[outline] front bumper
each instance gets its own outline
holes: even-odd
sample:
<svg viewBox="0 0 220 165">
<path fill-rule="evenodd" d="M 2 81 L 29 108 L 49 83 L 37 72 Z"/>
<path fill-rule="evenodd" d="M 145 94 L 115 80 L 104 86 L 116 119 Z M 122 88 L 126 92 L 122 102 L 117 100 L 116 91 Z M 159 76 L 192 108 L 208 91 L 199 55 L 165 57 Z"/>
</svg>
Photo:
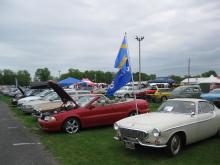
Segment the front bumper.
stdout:
<svg viewBox="0 0 220 165">
<path fill-rule="evenodd" d="M 125 139 L 127 140 L 123 139 L 118 138 L 120 137 L 115 136 L 114 139 L 119 141 L 128 142 L 129 142 L 141 145 L 142 146 L 156 148 L 164 148 L 168 146 L 165 144 L 160 144 L 146 143 L 141 142 L 138 138 L 136 138 L 132 140 Z"/>
<path fill-rule="evenodd" d="M 51 121 L 51 122 L 43 120 L 44 119 L 38 118 L 38 122 L 40 126 L 42 129 L 42 130 L 47 131 L 60 131 L 62 126 L 62 122 L 58 121 Z"/>
</svg>

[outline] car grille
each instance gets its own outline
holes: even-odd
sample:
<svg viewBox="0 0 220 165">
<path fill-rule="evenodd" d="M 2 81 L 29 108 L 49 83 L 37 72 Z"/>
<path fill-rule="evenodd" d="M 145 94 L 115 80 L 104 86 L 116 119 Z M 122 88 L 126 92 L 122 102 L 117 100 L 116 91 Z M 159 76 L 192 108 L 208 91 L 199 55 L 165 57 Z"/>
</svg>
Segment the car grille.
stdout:
<svg viewBox="0 0 220 165">
<path fill-rule="evenodd" d="M 135 139 L 137 138 L 142 141 L 142 140 L 147 139 L 149 135 L 148 134 L 148 133 L 142 131 L 136 130 L 127 129 L 123 128 L 119 128 L 120 134 L 121 132 L 121 137 L 124 138 L 130 138 Z"/>
</svg>

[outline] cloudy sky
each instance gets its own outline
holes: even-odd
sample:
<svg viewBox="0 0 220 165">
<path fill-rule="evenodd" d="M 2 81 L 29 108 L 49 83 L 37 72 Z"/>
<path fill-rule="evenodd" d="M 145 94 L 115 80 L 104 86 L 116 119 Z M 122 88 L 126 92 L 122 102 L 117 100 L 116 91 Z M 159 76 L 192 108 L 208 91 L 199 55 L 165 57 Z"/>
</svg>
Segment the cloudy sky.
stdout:
<svg viewBox="0 0 220 165">
<path fill-rule="evenodd" d="M 148 74 L 157 74 L 157 76 L 165 76 L 173 74 L 178 75 L 187 75 L 187 63 L 189 56 L 191 59 L 191 73 L 194 75 L 213 69 L 220 75 L 220 0 L 214 0 L 137 0 L 45 0 L 0 0 L 0 69 L 11 69 L 15 71 L 26 69 L 33 75 L 37 68 L 48 67 L 54 76 L 57 76 L 59 69 L 63 74 L 70 68 L 75 68 L 82 71 L 91 70 L 116 71 L 113 67 L 114 61 L 116 57 L 125 32 L 127 32 L 129 51 L 131 59 L 133 72 L 138 72 L 138 42 L 133 38 L 137 35 L 145 37 L 141 44 L 141 57 L 142 71 Z"/>
</svg>

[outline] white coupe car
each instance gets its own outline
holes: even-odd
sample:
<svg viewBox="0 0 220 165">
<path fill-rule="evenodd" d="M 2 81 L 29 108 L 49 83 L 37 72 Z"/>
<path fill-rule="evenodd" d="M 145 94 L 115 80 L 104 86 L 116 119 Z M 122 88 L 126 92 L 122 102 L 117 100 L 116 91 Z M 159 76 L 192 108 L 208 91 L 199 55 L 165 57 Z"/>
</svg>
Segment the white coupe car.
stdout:
<svg viewBox="0 0 220 165">
<path fill-rule="evenodd" d="M 141 115 L 134 116 L 123 119 L 119 121 L 114 124 L 114 128 L 118 134 L 114 138 L 125 143 L 125 148 L 135 149 L 135 145 L 137 144 L 148 147 L 165 148 L 167 152 L 170 156 L 174 156 L 178 154 L 182 147 L 182 146 L 190 144 L 207 138 L 215 135 L 220 133 L 220 110 L 211 103 L 207 101 L 199 99 L 187 99 L 182 98 L 178 99 L 171 99 L 165 102 L 160 106 L 156 112 L 149 113 Z"/>
</svg>

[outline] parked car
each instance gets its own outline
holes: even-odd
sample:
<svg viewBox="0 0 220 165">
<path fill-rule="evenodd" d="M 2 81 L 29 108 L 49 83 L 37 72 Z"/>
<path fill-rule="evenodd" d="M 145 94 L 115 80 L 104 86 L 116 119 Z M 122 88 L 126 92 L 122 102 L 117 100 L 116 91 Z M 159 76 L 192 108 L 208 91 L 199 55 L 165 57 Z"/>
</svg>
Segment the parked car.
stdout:
<svg viewBox="0 0 220 165">
<path fill-rule="evenodd" d="M 116 97 L 118 97 L 122 98 L 122 97 L 126 98 L 130 98 L 134 96 L 134 94 L 140 98 L 142 97 L 143 94 L 144 96 L 144 92 L 146 89 L 145 87 L 142 83 L 141 85 L 141 89 L 139 89 L 138 85 L 135 85 L 134 87 L 134 91 L 133 93 L 133 89 L 132 85 L 127 85 L 123 87 L 114 93 L 115 98 Z"/>
<path fill-rule="evenodd" d="M 199 86 L 189 85 L 185 86 L 180 86 L 174 89 L 171 93 L 170 98 L 200 98 L 201 92 L 201 90 Z"/>
<path fill-rule="evenodd" d="M 30 89 L 32 90 L 26 90 L 24 91 L 22 90 L 21 94 L 18 94 L 14 96 L 11 100 L 12 105 L 17 105 L 18 101 L 19 100 L 26 97 L 38 95 L 37 94 L 43 91 L 41 90 L 36 90 Z"/>
<path fill-rule="evenodd" d="M 150 87 L 148 90 L 145 91 L 146 95 L 146 99 L 149 100 L 153 101 L 154 102 L 163 102 L 165 101 L 170 97 L 172 90 L 171 88 L 159 88 L 155 86 Z"/>
<path fill-rule="evenodd" d="M 123 119 L 119 121 L 114 124 L 114 128 L 118 134 L 114 138 L 125 143 L 125 147 L 135 149 L 135 145 L 139 145 L 147 147 L 161 148 L 165 148 L 169 155 L 174 156 L 178 154 L 183 146 L 205 139 L 214 135 L 220 131 L 220 110 L 211 103 L 205 100 L 199 99 L 177 98 L 179 99 L 171 99 L 161 104 L 161 105 L 156 112 L 149 113 L 128 118 Z"/>
<path fill-rule="evenodd" d="M 218 107 L 220 107 L 220 88 L 217 88 L 212 90 L 208 93 L 205 93 L 200 95 L 201 98 L 212 102 Z"/>
<path fill-rule="evenodd" d="M 29 114 L 33 113 L 34 109 L 35 106 L 39 104 L 45 103 L 52 102 L 60 101 L 60 97 L 58 96 L 56 92 L 51 92 L 51 93 L 37 100 L 34 100 L 23 103 L 21 107 L 21 111 L 27 114 Z"/>
<path fill-rule="evenodd" d="M 54 91 L 50 90 L 46 89 L 48 90 L 45 90 L 41 92 L 34 96 L 24 97 L 26 98 L 19 99 L 17 105 L 20 107 L 25 103 L 30 101 L 39 100 L 52 92 Z"/>
<path fill-rule="evenodd" d="M 78 132 L 81 128 L 98 126 L 103 125 L 108 125 L 112 124 L 117 121 L 128 116 L 131 116 L 136 114 L 135 106 L 135 102 L 131 99 L 129 100 L 123 99 L 124 101 L 111 100 L 101 94 L 93 94 L 80 98 L 77 102 L 72 99 L 59 85 L 52 81 L 48 81 L 48 83 L 60 97 L 63 102 L 63 106 L 60 108 L 48 113 L 43 113 L 39 119 L 38 117 L 38 122 L 42 129 L 48 131 L 58 131 L 63 130 L 68 133 L 74 133 Z M 148 112 L 148 105 L 146 101 L 137 99 L 138 113 L 142 114 Z"/>
<path fill-rule="evenodd" d="M 44 113 L 52 112 L 57 109 L 58 109 L 62 106 L 63 102 L 61 100 L 60 98 L 60 100 L 52 101 L 39 104 L 36 105 L 32 108 L 34 109 L 32 114 L 34 118 L 35 117 L 42 117 L 40 116 Z M 78 94 L 76 95 L 70 95 L 72 98 L 73 99 L 76 101 L 78 101 L 79 98 L 90 95 L 91 94 Z M 68 91 L 67 93 L 69 94 Z"/>
</svg>

